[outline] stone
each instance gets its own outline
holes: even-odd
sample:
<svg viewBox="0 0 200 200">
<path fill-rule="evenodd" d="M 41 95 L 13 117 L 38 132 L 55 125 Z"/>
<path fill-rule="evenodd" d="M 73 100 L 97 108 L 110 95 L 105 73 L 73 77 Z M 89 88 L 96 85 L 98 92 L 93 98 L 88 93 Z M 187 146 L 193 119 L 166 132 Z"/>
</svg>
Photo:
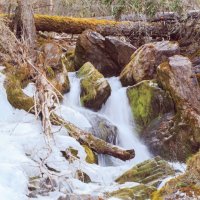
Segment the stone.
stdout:
<svg viewBox="0 0 200 200">
<path fill-rule="evenodd" d="M 144 133 L 147 137 L 144 139 L 153 153 L 163 156 L 165 159 L 174 160 L 178 160 L 184 162 L 190 156 L 199 150 L 200 142 L 200 90 L 197 79 L 193 76 L 192 65 L 189 59 L 186 57 L 175 55 L 177 56 L 170 57 L 168 62 L 166 62 L 160 65 L 157 70 L 158 72 L 158 78 L 161 85 L 165 90 L 169 92 L 175 104 L 176 112 L 175 114 L 168 115 L 150 130 L 146 128 L 146 133 Z"/>
<path fill-rule="evenodd" d="M 158 65 L 167 60 L 168 57 L 175 55 L 180 53 L 180 49 L 178 43 L 176 43 L 168 41 L 163 41 L 161 42 L 157 42 L 146 44 L 141 47 L 131 56 L 131 60 L 126 66 L 123 70 L 120 75 L 120 80 L 123 86 L 130 86 L 143 80 L 149 80 L 153 79 L 157 77 L 156 68 L 157 70 Z"/>
<path fill-rule="evenodd" d="M 200 151 L 199 152 L 192 156 L 187 162 L 187 168 L 185 173 L 170 180 L 159 190 L 153 193 L 152 198 L 152 200 L 163 199 L 169 199 L 167 200 L 173 199 L 177 199 L 182 200 L 182 199 L 186 200 L 195 199 L 200 199 Z"/>
<path fill-rule="evenodd" d="M 90 177 L 84 172 L 80 170 L 77 170 L 75 175 L 76 179 L 77 179 L 85 183 L 90 183 L 91 181 Z"/>
<path fill-rule="evenodd" d="M 88 62 L 84 64 L 77 73 L 78 77 L 81 78 L 80 85 L 81 83 L 81 92 L 80 96 L 82 105 L 88 108 L 92 109 L 96 111 L 99 110 L 106 101 L 110 95 L 111 93 L 111 89 L 109 84 L 102 74 L 96 70 L 96 68 L 90 63 Z"/>
<path fill-rule="evenodd" d="M 62 60 L 62 52 L 59 46 L 55 43 L 45 43 L 41 48 L 42 53 L 40 54 L 39 61 L 40 63 L 44 63 L 44 66 L 47 76 L 48 79 L 57 90 L 62 94 L 67 93 L 70 89 L 70 84 L 67 70 Z M 59 94 L 58 92 L 58 96 L 62 96 Z"/>
<path fill-rule="evenodd" d="M 120 41 L 119 39 L 111 37 L 107 37 L 105 38 L 100 34 L 91 30 L 85 30 L 79 37 L 77 41 L 75 52 L 75 59 L 74 57 L 75 65 L 75 69 L 78 70 L 87 62 L 91 62 L 99 72 L 103 74 L 106 77 L 114 76 L 119 75 L 123 67 L 129 62 L 130 58 L 130 57 L 135 50 L 135 47 L 128 43 Z"/>
<path fill-rule="evenodd" d="M 150 125 L 153 121 L 158 120 L 158 119 L 163 117 L 166 113 L 173 112 L 174 108 L 174 105 L 172 99 L 169 94 L 160 88 L 155 80 L 145 80 L 133 86 L 127 88 L 127 94 L 133 115 L 137 125 L 138 129 L 140 132 Z"/>
<path fill-rule="evenodd" d="M 159 156 L 154 158 L 143 162 L 137 165 L 123 174 L 118 178 L 117 177 L 116 182 L 122 184 L 126 182 L 136 182 L 141 184 L 145 184 L 149 186 L 158 187 L 162 181 L 162 180 L 171 175 L 175 175 L 175 171 L 172 168 L 165 160 L 161 159 Z"/>
<path fill-rule="evenodd" d="M 150 199 L 152 193 L 156 191 L 156 188 L 151 186 L 143 185 L 145 184 L 140 184 L 140 185 L 129 188 L 126 188 L 120 189 L 109 194 L 108 193 L 108 197 L 116 197 L 123 200 L 139 200 Z"/>
</svg>

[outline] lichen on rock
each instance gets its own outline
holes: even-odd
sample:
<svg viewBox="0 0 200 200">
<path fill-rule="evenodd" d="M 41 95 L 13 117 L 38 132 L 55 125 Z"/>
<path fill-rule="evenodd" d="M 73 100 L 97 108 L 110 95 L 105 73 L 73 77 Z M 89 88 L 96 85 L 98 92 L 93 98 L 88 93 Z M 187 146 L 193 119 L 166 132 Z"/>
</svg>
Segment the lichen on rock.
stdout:
<svg viewBox="0 0 200 200">
<path fill-rule="evenodd" d="M 90 108 L 94 110 L 99 110 L 101 107 L 106 101 L 110 95 L 111 93 L 111 89 L 109 84 L 106 79 L 105 79 L 101 73 L 99 73 L 91 63 L 87 62 L 88 63 L 85 63 L 77 73 L 78 77 L 82 78 L 81 79 L 81 101 L 82 105 L 88 108 Z"/>
<path fill-rule="evenodd" d="M 160 183 L 161 183 L 163 179 L 171 175 L 175 175 L 175 172 L 167 162 L 159 157 L 155 157 L 155 158 L 145 161 L 137 165 L 123 174 L 118 178 L 117 177 L 116 182 L 122 184 L 126 182 L 135 182 L 143 184 L 146 184 L 150 186 L 158 187 Z"/>
<path fill-rule="evenodd" d="M 137 124 L 139 130 L 141 131 L 145 128 L 154 120 L 162 117 L 165 113 L 172 112 L 174 108 L 173 102 L 169 94 L 160 88 L 158 86 L 157 82 L 154 80 L 145 80 L 131 87 L 128 87 L 127 92 L 132 112 L 135 120 Z"/>
<path fill-rule="evenodd" d="M 167 60 L 168 57 L 175 55 L 180 53 L 180 49 L 178 45 L 178 43 L 174 43 L 169 41 L 163 41 L 161 42 L 157 42 L 146 44 L 141 47 L 131 56 L 131 60 L 126 66 L 123 70 L 120 75 L 120 80 L 123 86 L 126 86 L 133 85 L 143 80 L 150 80 L 156 78 L 157 75 L 156 70 L 158 66 L 158 65 Z"/>
</svg>

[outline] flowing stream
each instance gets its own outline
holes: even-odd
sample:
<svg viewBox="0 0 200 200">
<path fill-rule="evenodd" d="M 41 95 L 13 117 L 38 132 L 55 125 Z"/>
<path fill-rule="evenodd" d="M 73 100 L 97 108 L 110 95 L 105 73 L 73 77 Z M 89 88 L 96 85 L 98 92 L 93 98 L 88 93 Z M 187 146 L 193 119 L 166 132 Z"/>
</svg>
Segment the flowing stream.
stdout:
<svg viewBox="0 0 200 200">
<path fill-rule="evenodd" d="M 130 161 L 125 161 L 132 164 L 136 164 L 145 160 L 149 159 L 151 156 L 147 148 L 138 138 L 137 133 L 135 130 L 135 126 L 133 118 L 131 112 L 128 100 L 126 93 L 126 88 L 122 87 L 120 82 L 118 78 L 116 77 L 109 78 L 107 79 L 111 87 L 112 92 L 110 96 L 105 104 L 99 112 L 94 112 L 85 108 L 81 107 L 80 100 L 80 79 L 76 77 L 76 73 L 69 73 L 70 85 L 71 83 L 71 89 L 69 93 L 65 95 L 64 100 L 64 106 L 69 107 L 77 112 L 80 112 L 88 121 L 91 124 L 89 121 L 91 116 L 101 117 L 109 121 L 112 125 L 117 127 L 118 131 L 117 140 L 117 145 L 118 145 L 126 149 L 134 149 L 136 154 L 135 158 Z M 120 165 L 124 163 L 118 159 L 112 158 L 107 156 L 99 155 L 99 164 L 103 166 L 110 165 Z M 84 128 L 86 129 L 90 126 L 86 123 Z M 81 122 L 76 122 L 77 126 Z M 68 119 L 70 122 L 71 120 L 69 117 Z"/>
</svg>

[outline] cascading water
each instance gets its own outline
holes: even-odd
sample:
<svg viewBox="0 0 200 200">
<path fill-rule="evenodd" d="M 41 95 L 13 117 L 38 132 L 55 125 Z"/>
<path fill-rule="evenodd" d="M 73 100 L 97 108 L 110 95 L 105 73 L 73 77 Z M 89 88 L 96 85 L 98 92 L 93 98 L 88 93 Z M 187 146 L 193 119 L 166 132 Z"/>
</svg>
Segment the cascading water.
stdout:
<svg viewBox="0 0 200 200">
<path fill-rule="evenodd" d="M 147 149 L 143 143 L 138 139 L 137 134 L 135 130 L 133 121 L 128 100 L 126 93 L 126 88 L 123 88 L 118 78 L 117 77 L 109 78 L 108 77 L 108 81 L 111 87 L 112 91 L 111 95 L 105 104 L 99 112 L 94 112 L 85 108 L 81 107 L 80 100 L 80 79 L 76 77 L 76 73 L 69 73 L 70 85 L 71 83 L 71 89 L 69 93 L 65 95 L 64 100 L 64 106 L 69 107 L 82 115 L 81 121 L 87 120 L 88 120 L 84 127 L 83 123 L 81 122 L 83 128 L 86 130 L 90 130 L 94 123 L 90 123 L 96 114 L 97 118 L 107 119 L 113 125 L 117 127 L 118 131 L 118 136 L 117 145 L 118 145 L 126 149 L 134 149 L 136 154 L 135 158 L 130 161 L 127 161 L 127 163 L 136 164 L 150 158 L 151 157 Z M 99 155 L 99 163 L 101 166 L 110 165 L 112 162 L 112 165 L 120 165 L 125 163 L 117 159 L 102 155 Z M 68 118 L 68 120 L 74 123 L 72 119 Z M 80 122 L 76 122 L 77 127 Z M 116 142 L 116 138 L 112 140 Z M 91 124 L 91 127 L 87 124 Z M 102 137 L 99 135 L 100 139 Z"/>
<path fill-rule="evenodd" d="M 132 116 L 127 96 L 126 92 L 126 88 L 123 88 L 118 78 L 116 77 L 112 77 L 114 78 L 109 78 L 108 81 L 111 87 L 112 91 L 111 95 L 104 106 L 102 108 L 100 112 L 108 118 L 112 123 L 118 127 L 119 131 L 119 146 L 120 146 L 126 149 L 134 149 L 136 154 L 135 158 L 133 159 L 133 163 L 135 164 L 143 161 L 150 158 L 150 155 L 145 145 L 141 143 L 141 142 L 138 138 L 136 133 Z"/>
</svg>

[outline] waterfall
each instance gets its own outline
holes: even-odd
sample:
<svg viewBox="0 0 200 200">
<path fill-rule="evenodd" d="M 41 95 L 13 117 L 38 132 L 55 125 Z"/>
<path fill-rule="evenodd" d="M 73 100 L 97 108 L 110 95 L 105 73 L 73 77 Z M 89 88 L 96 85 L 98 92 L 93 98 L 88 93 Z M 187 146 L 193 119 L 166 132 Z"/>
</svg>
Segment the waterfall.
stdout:
<svg viewBox="0 0 200 200">
<path fill-rule="evenodd" d="M 150 155 L 146 147 L 139 139 L 136 131 L 134 122 L 129 104 L 127 96 L 126 91 L 127 88 L 122 87 L 121 83 L 117 77 L 113 77 L 108 79 L 108 81 L 111 87 L 112 91 L 111 95 L 104 106 L 102 108 L 100 112 L 104 115 L 114 124 L 118 127 L 119 131 L 119 146 L 120 146 L 126 149 L 134 149 L 136 154 L 135 158 L 133 159 L 133 163 L 135 164 L 143 161 L 150 158 Z"/>
<path fill-rule="evenodd" d="M 80 79 L 76 77 L 76 73 L 69 73 L 69 78 L 71 86 L 70 92 L 64 96 L 64 100 L 63 105 L 75 111 L 76 115 L 80 115 L 83 117 L 77 117 L 77 121 L 76 125 L 81 124 L 81 128 L 88 130 L 92 130 L 88 128 L 90 128 L 94 125 L 93 120 L 95 114 L 98 120 L 100 116 L 103 119 L 107 119 L 113 125 L 117 127 L 118 131 L 118 136 L 117 145 L 118 145 L 126 149 L 134 149 L 136 153 L 135 158 L 130 161 L 125 162 L 131 162 L 131 164 L 136 164 L 150 158 L 151 157 L 146 147 L 139 139 L 136 130 L 135 132 L 135 127 L 128 100 L 126 93 L 126 88 L 122 87 L 122 86 L 118 78 L 116 77 L 109 78 L 107 79 L 111 87 L 112 92 L 110 96 L 105 104 L 99 112 L 94 112 L 85 108 L 81 107 L 80 100 Z M 106 164 L 119 165 L 125 163 L 117 159 L 113 158 L 109 156 L 99 155 L 99 164 L 105 166 Z M 73 123 L 75 122 L 73 118 L 73 121 L 71 117 L 66 118 Z M 88 122 L 83 123 L 84 120 Z M 90 123 L 91 127 L 87 124 Z M 82 125 L 85 123 L 85 127 Z"/>
</svg>

